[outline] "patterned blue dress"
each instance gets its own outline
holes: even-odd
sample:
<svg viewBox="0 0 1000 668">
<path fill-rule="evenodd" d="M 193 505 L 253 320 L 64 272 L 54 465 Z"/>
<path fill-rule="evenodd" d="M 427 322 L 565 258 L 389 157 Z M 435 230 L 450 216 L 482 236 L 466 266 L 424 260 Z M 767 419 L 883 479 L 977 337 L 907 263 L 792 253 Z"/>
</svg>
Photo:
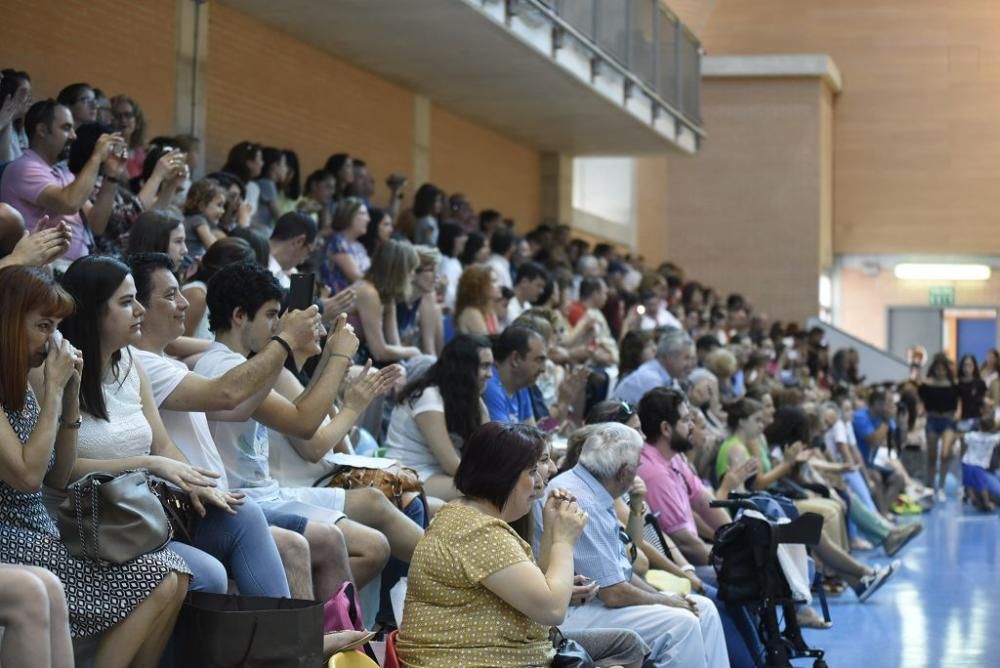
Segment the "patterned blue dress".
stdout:
<svg viewBox="0 0 1000 668">
<path fill-rule="evenodd" d="M 68 606 L 71 632 L 74 637 L 96 636 L 122 620 L 143 601 L 171 571 L 187 574 L 191 572 L 181 557 L 167 549 L 145 555 L 124 564 L 103 566 L 93 561 L 72 557 L 62 542 L 54 521 L 46 512 L 40 489 L 27 493 L 19 491 L 0 480 L 0 563 L 43 567 L 55 574 L 63 584 Z M 40 408 L 29 388 L 24 407 L 17 413 L 4 408 L 7 418 L 22 444 L 26 443 L 37 424 Z M 49 463 L 50 470 L 55 461 L 54 453 Z"/>
</svg>

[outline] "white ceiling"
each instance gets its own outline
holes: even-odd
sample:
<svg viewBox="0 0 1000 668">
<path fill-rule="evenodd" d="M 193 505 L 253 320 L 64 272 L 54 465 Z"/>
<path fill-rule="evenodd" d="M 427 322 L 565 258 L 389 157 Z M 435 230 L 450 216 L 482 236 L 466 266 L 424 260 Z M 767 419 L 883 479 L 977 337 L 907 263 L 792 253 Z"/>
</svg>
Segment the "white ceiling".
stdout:
<svg viewBox="0 0 1000 668">
<path fill-rule="evenodd" d="M 577 154 L 623 155 L 627 154 L 660 153 L 677 148 L 670 140 L 597 92 L 462 0 L 221 0 L 228 5 L 292 35 L 299 40 L 432 99 L 435 103 L 541 150 Z"/>
</svg>

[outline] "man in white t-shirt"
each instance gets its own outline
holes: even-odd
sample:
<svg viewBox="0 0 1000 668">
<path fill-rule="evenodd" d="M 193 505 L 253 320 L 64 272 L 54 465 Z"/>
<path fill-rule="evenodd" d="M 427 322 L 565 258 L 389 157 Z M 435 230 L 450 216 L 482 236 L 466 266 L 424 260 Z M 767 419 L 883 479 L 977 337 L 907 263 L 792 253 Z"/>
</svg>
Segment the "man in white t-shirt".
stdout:
<svg viewBox="0 0 1000 668">
<path fill-rule="evenodd" d="M 525 311 L 531 308 L 533 303 L 537 300 L 544 290 L 549 278 L 548 272 L 539 264 L 530 261 L 521 265 L 517 271 L 517 279 L 513 288 L 514 296 L 509 302 L 507 314 L 507 324 L 512 322 Z"/>
<path fill-rule="evenodd" d="M 208 413 L 209 425 L 232 486 L 254 498 L 263 508 L 296 513 L 318 521 L 335 522 L 343 533 L 351 555 L 351 571 L 360 587 L 380 573 L 390 554 L 407 563 L 424 531 L 391 503 L 378 489 L 370 488 L 346 491 L 338 488 L 284 487 L 271 474 L 269 459 L 269 428 L 296 440 L 317 460 L 347 433 L 368 401 L 389 389 L 398 379 L 401 369 L 394 365 L 364 379 L 365 388 L 359 401 L 346 401 L 340 412 L 323 427 L 358 346 L 357 338 L 343 315 L 336 321 L 309 387 L 292 401 L 272 389 L 261 401 L 250 406 L 242 405 L 231 413 Z M 249 355 L 263 351 L 276 334 L 283 290 L 270 272 L 253 264 L 228 265 L 213 277 L 206 296 L 210 327 L 217 338 L 195 365 L 195 372 L 214 379 L 243 364 Z"/>
<path fill-rule="evenodd" d="M 188 306 L 172 271 L 172 261 L 165 254 L 149 253 L 130 257 L 130 262 L 137 289 L 137 298 L 146 308 L 141 337 L 135 351 L 147 374 L 164 424 L 174 442 L 191 464 L 219 473 L 218 486 L 231 488 L 225 465 L 212 436 L 205 411 L 225 411 L 250 410 L 266 396 L 281 370 L 290 350 L 309 354 L 317 349 L 315 340 L 320 318 L 315 308 L 287 313 L 281 320 L 279 341 L 270 341 L 256 356 L 219 377 L 210 379 L 191 372 L 185 364 L 164 354 L 165 347 L 184 333 L 184 315 Z M 298 514 L 263 508 L 285 566 L 292 595 L 296 597 L 327 597 L 351 576 L 344 538 L 335 524 L 312 520 Z"/>
</svg>

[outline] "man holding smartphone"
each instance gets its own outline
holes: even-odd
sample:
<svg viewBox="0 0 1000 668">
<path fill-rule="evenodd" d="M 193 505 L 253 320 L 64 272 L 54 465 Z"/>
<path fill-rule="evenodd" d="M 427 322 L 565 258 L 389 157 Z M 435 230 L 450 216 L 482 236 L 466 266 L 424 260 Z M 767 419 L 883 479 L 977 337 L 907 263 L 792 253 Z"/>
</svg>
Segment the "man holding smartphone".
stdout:
<svg viewBox="0 0 1000 668">
<path fill-rule="evenodd" d="M 34 103 L 24 118 L 30 148 L 21 156 L 6 167 L 0 188 L 0 199 L 19 211 L 34 233 L 36 224 L 45 218 L 56 223 L 61 220 L 72 230 L 69 248 L 56 264 L 67 266 L 74 260 L 89 254 L 92 237 L 80 213 L 86 214 L 90 207 L 89 199 L 103 163 L 121 160 L 119 147 L 125 146 L 119 134 L 101 135 L 91 156 L 76 178 L 61 161 L 68 155 L 68 148 L 76 137 L 71 110 L 51 98 Z"/>
</svg>

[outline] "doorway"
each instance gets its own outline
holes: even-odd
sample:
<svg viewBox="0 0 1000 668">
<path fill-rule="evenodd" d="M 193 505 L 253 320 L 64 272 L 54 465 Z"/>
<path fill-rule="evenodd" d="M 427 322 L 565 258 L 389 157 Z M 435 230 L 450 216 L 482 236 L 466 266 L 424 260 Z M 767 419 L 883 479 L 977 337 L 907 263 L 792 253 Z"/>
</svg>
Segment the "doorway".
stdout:
<svg viewBox="0 0 1000 668">
<path fill-rule="evenodd" d="M 942 350 L 956 361 L 964 354 L 973 354 L 981 363 L 987 351 L 996 348 L 998 331 L 997 322 L 998 312 L 996 308 L 949 308 L 901 306 L 888 308 L 888 351 L 901 359 L 906 359 L 907 350 L 914 346 L 923 346 L 930 356 Z"/>
</svg>

